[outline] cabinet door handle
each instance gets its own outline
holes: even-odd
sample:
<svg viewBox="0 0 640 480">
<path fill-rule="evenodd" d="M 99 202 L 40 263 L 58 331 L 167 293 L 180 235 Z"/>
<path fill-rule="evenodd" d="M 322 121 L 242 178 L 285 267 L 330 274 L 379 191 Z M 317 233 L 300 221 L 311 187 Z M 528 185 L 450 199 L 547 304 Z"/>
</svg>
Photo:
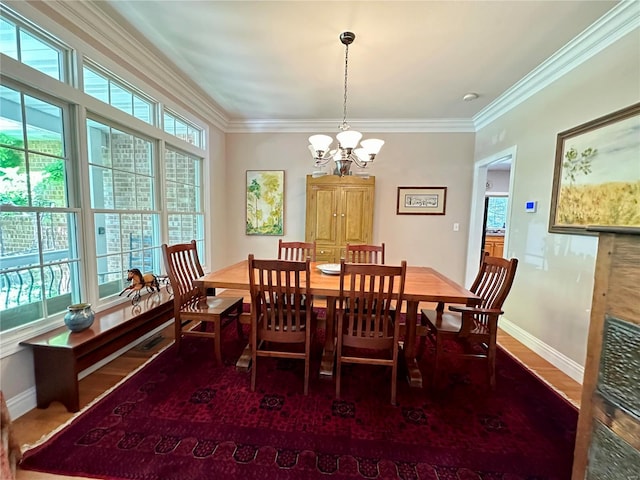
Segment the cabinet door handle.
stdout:
<svg viewBox="0 0 640 480">
<path fill-rule="evenodd" d="M 338 215 L 335 213 L 332 215 L 335 217 Z"/>
<path fill-rule="evenodd" d="M 343 213 L 340 215 L 343 217 L 345 217 L 345 214 Z"/>
</svg>

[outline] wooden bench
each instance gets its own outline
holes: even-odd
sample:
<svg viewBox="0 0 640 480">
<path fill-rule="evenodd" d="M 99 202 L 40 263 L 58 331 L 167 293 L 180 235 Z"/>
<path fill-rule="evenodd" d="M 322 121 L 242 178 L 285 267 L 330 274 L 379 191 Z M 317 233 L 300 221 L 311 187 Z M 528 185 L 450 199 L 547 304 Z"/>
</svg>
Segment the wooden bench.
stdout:
<svg viewBox="0 0 640 480">
<path fill-rule="evenodd" d="M 59 401 L 71 412 L 77 412 L 79 408 L 78 374 L 82 371 L 122 348 L 141 338 L 142 336 L 173 318 L 173 299 L 164 289 L 160 292 L 151 294 L 141 299 L 139 305 L 133 306 L 128 302 L 95 314 L 95 320 L 90 328 L 80 332 L 71 332 L 65 326 L 19 343 L 32 348 L 33 352 L 36 387 L 37 408 L 47 408 L 52 401 Z"/>
</svg>

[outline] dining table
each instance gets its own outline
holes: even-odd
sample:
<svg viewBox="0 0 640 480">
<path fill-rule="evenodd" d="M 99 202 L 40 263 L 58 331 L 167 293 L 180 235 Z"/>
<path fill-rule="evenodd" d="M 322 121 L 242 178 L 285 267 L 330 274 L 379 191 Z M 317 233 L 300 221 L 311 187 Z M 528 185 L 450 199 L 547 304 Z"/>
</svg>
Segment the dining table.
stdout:
<svg viewBox="0 0 640 480">
<path fill-rule="evenodd" d="M 422 387 L 422 377 L 416 357 L 416 342 L 418 330 L 418 311 L 420 302 L 436 303 L 436 310 L 443 311 L 445 304 L 477 305 L 481 298 L 434 269 L 426 266 L 407 266 L 403 299 L 406 303 L 405 334 L 402 349 L 405 361 L 408 382 L 413 387 Z M 331 270 L 324 268 L 324 262 L 310 262 L 310 292 L 315 297 L 325 297 L 327 306 L 326 315 L 326 331 L 324 348 L 320 368 L 320 377 L 332 378 L 334 369 L 336 342 L 335 322 L 336 306 L 340 291 L 340 275 Z M 193 282 L 202 289 L 234 289 L 250 291 L 248 261 L 243 260 L 205 275 Z M 250 369 L 250 345 L 245 351 L 236 364 L 238 368 Z"/>
</svg>

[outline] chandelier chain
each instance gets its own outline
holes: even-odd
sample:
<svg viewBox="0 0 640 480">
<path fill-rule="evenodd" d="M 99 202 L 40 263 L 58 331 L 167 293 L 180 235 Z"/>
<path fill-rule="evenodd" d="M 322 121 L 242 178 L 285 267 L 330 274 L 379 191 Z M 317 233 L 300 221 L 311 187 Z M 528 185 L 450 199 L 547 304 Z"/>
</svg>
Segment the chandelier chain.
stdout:
<svg viewBox="0 0 640 480">
<path fill-rule="evenodd" d="M 348 81 L 347 83 L 348 77 L 348 56 L 349 46 L 347 43 L 345 50 L 345 63 L 344 82 L 344 86 L 343 109 L 343 121 L 341 126 L 341 130 L 347 130 L 349 127 L 346 122 L 347 112 L 347 87 Z"/>
</svg>

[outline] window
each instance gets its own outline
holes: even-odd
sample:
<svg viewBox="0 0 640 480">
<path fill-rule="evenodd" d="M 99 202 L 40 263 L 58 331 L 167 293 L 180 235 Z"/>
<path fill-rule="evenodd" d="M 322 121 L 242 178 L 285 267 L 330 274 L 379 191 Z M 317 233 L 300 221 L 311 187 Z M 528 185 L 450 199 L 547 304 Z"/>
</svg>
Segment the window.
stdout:
<svg viewBox="0 0 640 480">
<path fill-rule="evenodd" d="M 73 208 L 68 185 L 68 174 L 71 170 L 66 147 L 68 108 L 5 86 L 0 86 L 0 201 L 2 208 L 0 215 L 0 331 L 5 331 L 46 317 L 64 311 L 69 304 L 81 301 L 80 262 L 77 246 L 77 234 L 78 210 Z"/>
<path fill-rule="evenodd" d="M 156 208 L 156 181 L 153 143 L 149 140 L 88 118 L 87 123 L 87 137 L 90 174 L 90 193 L 96 233 L 96 251 L 99 297 L 102 298 L 119 293 L 125 287 L 126 269 L 137 268 L 144 272 L 150 271 L 159 272 L 161 263 L 160 254 L 160 215 Z"/>
<path fill-rule="evenodd" d="M 204 129 L 184 119 L 178 112 L 167 112 L 171 136 L 165 132 L 157 115 L 162 105 L 131 83 L 136 77 L 119 79 L 97 63 L 85 62 L 80 42 L 78 55 L 80 71 L 70 69 L 73 50 L 2 4 L 0 22 L 0 52 L 4 61 L 0 83 L 0 357 L 14 353 L 20 340 L 60 325 L 67 305 L 88 301 L 98 310 L 117 302 L 117 294 L 128 284 L 126 270 L 132 268 L 158 273 L 162 272 L 161 243 L 196 240 L 202 256 L 205 242 L 202 184 Z M 71 92 L 61 81 L 76 85 L 98 101 Z M 159 172 L 169 171 L 166 182 L 160 183 Z M 26 77 L 20 63 L 30 67 Z"/>
<path fill-rule="evenodd" d="M 17 20 L 13 21 L 3 8 L 2 12 L 5 17 L 0 19 L 0 52 L 60 81 L 66 81 L 65 62 L 67 56 L 67 51 L 52 40 L 47 38 L 45 34 L 34 31 L 30 29 Z"/>
<path fill-rule="evenodd" d="M 168 244 L 185 243 L 195 239 L 197 243 L 201 262 L 205 264 L 204 251 L 204 215 L 202 211 L 201 186 L 202 160 L 198 158 L 167 148 L 165 154 L 166 182 L 166 206 L 168 217 Z"/>
<path fill-rule="evenodd" d="M 507 222 L 507 216 L 508 196 L 487 196 L 487 211 L 486 230 L 500 230 L 505 229 Z"/>
<path fill-rule="evenodd" d="M 164 120 L 164 131 L 191 144 L 203 148 L 203 134 L 201 129 L 180 118 L 176 115 L 171 113 L 172 112 L 165 111 L 163 116 Z"/>
<path fill-rule="evenodd" d="M 85 65 L 83 69 L 84 83 L 84 92 L 116 108 L 149 124 L 154 125 L 154 108 L 155 104 L 133 89 L 114 79 L 112 75 L 99 72 L 97 68 L 92 68 Z"/>
</svg>

